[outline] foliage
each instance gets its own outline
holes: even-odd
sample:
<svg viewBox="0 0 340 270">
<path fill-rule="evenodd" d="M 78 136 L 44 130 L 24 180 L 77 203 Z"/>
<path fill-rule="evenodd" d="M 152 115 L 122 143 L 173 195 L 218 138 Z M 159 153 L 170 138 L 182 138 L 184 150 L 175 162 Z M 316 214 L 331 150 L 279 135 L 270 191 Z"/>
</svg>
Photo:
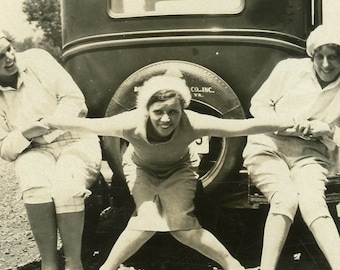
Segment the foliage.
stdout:
<svg viewBox="0 0 340 270">
<path fill-rule="evenodd" d="M 51 41 L 47 41 L 46 38 L 38 38 L 28 37 L 21 41 L 16 40 L 14 36 L 9 32 L 5 30 L 3 30 L 6 36 L 10 39 L 14 46 L 17 52 L 21 52 L 27 50 L 31 48 L 39 48 L 43 49 L 47 51 L 53 56 L 55 57 L 57 61 L 61 62 L 61 48 L 53 45 Z"/>
<path fill-rule="evenodd" d="M 34 39 L 31 37 L 27 38 L 26 38 L 22 41 L 18 41 L 14 40 L 13 43 L 16 50 L 16 51 L 21 52 L 31 48 L 40 48 L 45 50 L 49 52 L 55 59 L 61 63 L 62 59 L 61 58 L 61 49 L 58 47 L 53 45 L 51 42 L 44 39 Z"/>
<path fill-rule="evenodd" d="M 60 0 L 24 0 L 23 5 L 23 11 L 27 16 L 27 21 L 31 23 L 35 23 L 37 27 L 43 31 L 44 35 L 44 39 L 38 41 L 37 47 L 43 48 L 49 51 L 51 54 L 60 58 L 62 44 L 61 29 L 60 4 Z M 24 42 L 27 46 L 29 42 L 28 40 Z"/>
</svg>

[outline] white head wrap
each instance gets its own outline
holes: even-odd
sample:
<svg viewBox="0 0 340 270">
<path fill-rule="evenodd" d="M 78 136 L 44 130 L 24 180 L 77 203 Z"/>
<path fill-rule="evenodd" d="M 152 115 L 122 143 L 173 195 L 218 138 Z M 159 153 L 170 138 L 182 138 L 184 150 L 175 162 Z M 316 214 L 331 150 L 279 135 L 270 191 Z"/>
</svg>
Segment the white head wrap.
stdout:
<svg viewBox="0 0 340 270">
<path fill-rule="evenodd" d="M 172 90 L 177 92 L 183 97 L 184 101 L 184 108 L 188 107 L 190 103 L 191 99 L 191 93 L 189 88 L 186 84 L 186 81 L 182 77 L 182 73 L 178 70 L 168 70 L 164 75 L 160 75 L 152 77 L 148 80 L 144 82 L 144 84 L 140 87 L 137 98 L 137 109 L 147 110 L 147 105 L 151 97 L 159 91 L 164 90 Z"/>
<path fill-rule="evenodd" d="M 311 32 L 308 38 L 307 37 L 306 48 L 307 53 L 311 58 L 314 54 L 315 50 L 316 49 L 320 46 L 328 44 L 335 44 L 340 46 L 340 28 L 336 26 L 332 25 L 319 25 L 315 30 Z"/>
<path fill-rule="evenodd" d="M 6 38 L 7 40 L 7 37 L 4 32 L 0 30 L 0 40 L 2 38 Z"/>
</svg>

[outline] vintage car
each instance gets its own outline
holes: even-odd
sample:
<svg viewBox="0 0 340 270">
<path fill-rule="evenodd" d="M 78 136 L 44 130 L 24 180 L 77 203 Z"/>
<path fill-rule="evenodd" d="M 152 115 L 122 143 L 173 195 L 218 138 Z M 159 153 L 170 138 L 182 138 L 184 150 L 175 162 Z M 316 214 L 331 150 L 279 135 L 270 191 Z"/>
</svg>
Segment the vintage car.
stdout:
<svg viewBox="0 0 340 270">
<path fill-rule="evenodd" d="M 322 22 L 322 2 L 317 0 L 286 1 L 258 0 L 110 0 L 105 1 L 85 0 L 64 1 L 62 3 L 63 49 L 63 58 L 65 66 L 85 94 L 90 117 L 108 116 L 135 108 L 135 97 L 139 87 L 145 79 L 155 74 L 160 74 L 172 67 L 179 69 L 187 81 L 192 93 L 193 98 L 190 109 L 224 118 L 249 118 L 249 107 L 250 99 L 268 76 L 278 61 L 290 57 L 305 57 L 305 40 L 311 30 Z M 200 178 L 206 197 L 221 205 L 236 207 L 250 207 L 244 199 L 247 189 L 247 175 L 242 169 L 242 152 L 246 139 L 242 138 L 203 138 L 195 142 L 202 157 L 200 169 Z M 124 178 L 121 168 L 121 153 L 126 143 L 116 138 L 102 138 L 104 156 L 114 174 L 112 185 L 118 187 Z"/>
<path fill-rule="evenodd" d="M 270 74 L 273 68 L 280 60 L 292 57 L 306 57 L 305 48 L 305 41 L 310 31 L 323 22 L 323 6 L 330 1 L 312 0 L 116 0 L 62 0 L 63 61 L 66 68 L 83 91 L 89 110 L 89 117 L 103 117 L 134 109 L 139 86 L 150 76 L 164 73 L 170 68 L 176 68 L 182 73 L 187 82 L 192 94 L 191 110 L 213 115 L 223 118 L 251 118 L 249 111 L 250 99 Z M 212 138 L 200 138 L 194 142 L 202 158 L 199 172 L 201 185 L 197 197 L 202 199 L 205 209 L 223 216 L 225 208 L 258 208 L 263 200 L 252 187 L 248 188 L 247 172 L 242 167 L 242 153 L 247 138 Z M 105 181 L 114 197 L 121 203 L 128 195 L 121 166 L 121 157 L 127 144 L 123 140 L 111 137 L 102 137 L 103 158 L 109 165 L 112 175 Z M 251 222 L 253 230 L 262 226 L 265 215 L 256 214 L 257 219 L 248 218 L 246 222 Z M 218 230 L 220 222 L 209 215 L 210 228 Z M 332 197 L 333 206 L 339 199 L 339 192 Z M 262 237 L 260 232 L 256 241 Z M 247 226 L 237 224 L 233 226 Z M 248 248 L 253 249 L 249 243 Z"/>
</svg>

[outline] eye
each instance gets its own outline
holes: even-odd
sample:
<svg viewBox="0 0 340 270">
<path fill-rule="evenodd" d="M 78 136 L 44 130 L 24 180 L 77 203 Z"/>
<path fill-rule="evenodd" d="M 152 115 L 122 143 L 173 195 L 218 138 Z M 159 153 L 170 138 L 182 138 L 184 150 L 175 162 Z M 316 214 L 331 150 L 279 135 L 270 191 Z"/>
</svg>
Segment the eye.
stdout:
<svg viewBox="0 0 340 270">
<path fill-rule="evenodd" d="M 330 61 L 335 61 L 337 58 L 337 56 L 333 54 L 331 55 L 330 55 L 326 58 Z"/>
<path fill-rule="evenodd" d="M 7 52 L 12 52 L 13 48 L 14 49 L 12 46 L 8 46 L 6 50 L 6 53 L 0 53 L 0 59 L 3 59 L 5 57 Z"/>
<path fill-rule="evenodd" d="M 162 115 L 163 112 L 160 110 L 155 110 L 152 112 L 156 115 Z"/>
<path fill-rule="evenodd" d="M 175 115 L 179 113 L 179 111 L 175 110 L 171 110 L 167 113 L 170 115 Z"/>
<path fill-rule="evenodd" d="M 315 54 L 314 59 L 318 61 L 322 61 L 323 59 L 323 55 L 319 54 Z"/>
</svg>

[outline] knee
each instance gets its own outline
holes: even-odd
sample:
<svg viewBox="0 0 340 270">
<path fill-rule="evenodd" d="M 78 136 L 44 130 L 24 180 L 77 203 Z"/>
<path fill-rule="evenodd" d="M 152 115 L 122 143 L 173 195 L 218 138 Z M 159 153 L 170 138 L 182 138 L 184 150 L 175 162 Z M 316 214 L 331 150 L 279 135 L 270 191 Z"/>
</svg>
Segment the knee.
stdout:
<svg viewBox="0 0 340 270">
<path fill-rule="evenodd" d="M 47 203 L 52 202 L 52 197 L 51 192 L 49 187 L 35 187 L 23 191 L 22 194 L 22 198 L 24 203 L 27 204 L 36 204 Z"/>
<path fill-rule="evenodd" d="M 53 200 L 55 205 L 56 211 L 57 214 L 70 213 L 79 212 L 84 211 L 85 207 L 85 197 L 83 193 L 79 194 L 69 194 L 65 193 L 63 194 L 54 194 L 53 196 Z"/>
<path fill-rule="evenodd" d="M 170 233 L 173 237 L 177 239 L 182 238 L 183 238 L 185 234 L 184 235 L 183 231 L 170 231 Z"/>
<path fill-rule="evenodd" d="M 300 194 L 299 205 L 299 206 L 303 220 L 304 220 L 308 227 L 317 219 L 321 217 L 331 217 L 323 192 L 313 191 L 311 192 L 305 192 Z"/>
<path fill-rule="evenodd" d="M 299 204 L 299 198 L 297 192 L 296 192 L 292 190 L 286 190 L 284 191 L 279 191 L 274 194 L 270 201 L 270 213 L 275 214 L 279 214 L 287 216 L 291 221 L 293 221 Z"/>
<path fill-rule="evenodd" d="M 56 211 L 57 214 L 77 212 L 84 211 L 85 207 L 85 198 L 86 198 L 92 193 L 83 186 L 65 186 L 64 189 L 58 188 L 54 189 L 53 192 L 52 197 L 55 205 Z"/>
</svg>

